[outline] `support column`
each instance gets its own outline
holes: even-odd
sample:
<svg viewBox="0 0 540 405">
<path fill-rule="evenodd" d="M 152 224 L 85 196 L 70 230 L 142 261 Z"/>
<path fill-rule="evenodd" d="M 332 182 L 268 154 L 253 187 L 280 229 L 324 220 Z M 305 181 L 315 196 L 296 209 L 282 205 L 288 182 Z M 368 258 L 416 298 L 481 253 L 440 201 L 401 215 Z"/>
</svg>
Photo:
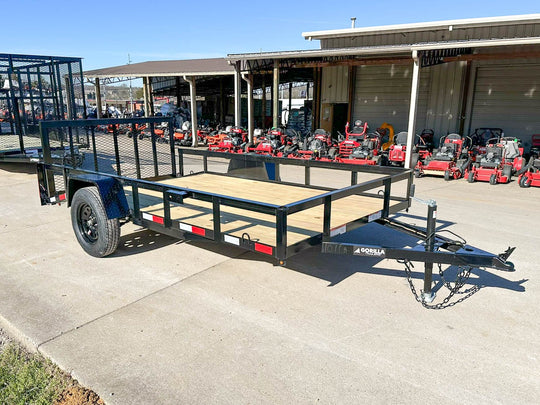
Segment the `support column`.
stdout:
<svg viewBox="0 0 540 405">
<path fill-rule="evenodd" d="M 253 96 L 253 74 L 242 74 L 242 78 L 246 81 L 247 85 L 247 103 L 248 125 L 248 138 L 250 143 L 254 142 L 253 141 L 254 123 L 254 110 L 253 105 L 254 107 Z"/>
<path fill-rule="evenodd" d="M 145 117 L 149 117 L 149 113 L 148 96 L 148 79 L 147 77 L 143 77 L 143 93 L 144 105 Z"/>
<path fill-rule="evenodd" d="M 413 70 L 411 92 L 410 105 L 408 125 L 408 133 L 406 155 L 405 164 L 405 168 L 410 168 L 411 160 L 416 128 L 415 127 L 417 105 L 419 85 L 419 76 L 420 68 L 419 63 L 420 63 L 416 49 L 412 51 L 413 64 Z"/>
<path fill-rule="evenodd" d="M 288 113 L 287 124 L 289 120 L 290 120 L 292 107 L 292 91 L 293 87 L 292 86 L 292 82 L 290 82 L 289 85 L 288 106 Z"/>
<path fill-rule="evenodd" d="M 99 78 L 95 78 L 95 83 L 96 103 L 96 115 L 98 119 L 101 118 L 102 105 L 101 94 L 100 84 L 100 80 Z"/>
<path fill-rule="evenodd" d="M 175 93 L 177 101 L 177 107 L 180 107 L 181 98 L 180 87 L 181 83 L 180 82 L 180 77 L 176 77 L 176 81 L 175 79 L 176 84 Z"/>
<path fill-rule="evenodd" d="M 275 58 L 274 62 L 273 73 L 273 92 L 272 96 L 273 108 L 273 127 L 277 128 L 279 125 L 279 115 L 280 117 L 279 104 L 279 60 Z"/>
<path fill-rule="evenodd" d="M 266 106 L 267 102 L 266 95 L 266 76 L 263 72 L 262 79 L 262 98 L 261 102 L 262 106 L 261 115 L 261 128 L 265 128 L 266 124 Z"/>
<path fill-rule="evenodd" d="M 221 77 L 219 81 L 220 85 L 219 104 L 219 124 L 224 125 L 225 121 L 225 104 L 224 99 L 225 101 L 223 77 Z"/>
<path fill-rule="evenodd" d="M 150 116 L 148 117 L 154 116 L 154 105 L 152 93 L 152 87 L 151 83 L 152 81 L 152 77 L 148 77 L 147 84 L 147 94 L 148 100 L 149 112 L 147 116 Z"/>
<path fill-rule="evenodd" d="M 241 125 L 241 81 L 240 62 L 238 61 L 235 65 L 234 85 L 235 99 L 235 126 L 240 127 Z"/>
<path fill-rule="evenodd" d="M 184 80 L 188 82 L 190 86 L 190 96 L 191 112 L 191 116 L 192 146 L 197 148 L 198 144 L 198 136 L 197 134 L 198 130 L 197 115 L 196 92 L 196 78 L 192 77 L 184 76 Z"/>
</svg>

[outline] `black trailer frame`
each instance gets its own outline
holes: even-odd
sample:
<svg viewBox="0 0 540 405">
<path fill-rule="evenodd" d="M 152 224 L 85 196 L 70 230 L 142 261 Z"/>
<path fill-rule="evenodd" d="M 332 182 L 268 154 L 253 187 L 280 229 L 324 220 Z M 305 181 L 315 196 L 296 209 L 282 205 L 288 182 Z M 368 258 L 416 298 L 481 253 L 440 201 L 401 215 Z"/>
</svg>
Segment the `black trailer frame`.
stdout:
<svg viewBox="0 0 540 405">
<path fill-rule="evenodd" d="M 396 259 L 405 263 L 407 269 L 411 261 L 425 262 L 423 293 L 419 299 L 425 306 L 433 299 L 432 282 L 433 263 L 438 263 L 470 267 L 488 267 L 508 271 L 514 267 L 506 261 L 513 248 L 500 255 L 483 252 L 457 240 L 436 234 L 436 204 L 432 201 L 428 202 L 427 227 L 422 229 L 397 221 L 391 215 L 409 208 L 413 197 L 413 171 L 409 169 L 358 165 L 272 157 L 252 154 L 235 154 L 174 147 L 172 119 L 163 117 L 154 118 L 57 121 L 41 122 L 40 127 L 43 146 L 43 161 L 38 164 L 38 178 L 42 206 L 66 201 L 69 206 L 77 189 L 92 185 L 97 186 L 109 219 L 121 218 L 150 229 L 179 238 L 192 235 L 222 243 L 232 243 L 242 248 L 271 256 L 279 265 L 283 265 L 288 258 L 309 247 L 321 244 L 324 253 Z M 185 178 L 205 173 L 223 176 L 224 181 L 229 175 L 213 172 L 209 164 L 210 158 L 225 158 L 237 165 L 252 166 L 258 164 L 266 164 L 273 168 L 269 174 L 275 180 L 256 180 L 287 185 L 299 186 L 320 191 L 319 195 L 284 205 L 274 204 L 189 188 L 160 183 L 165 178 Z M 221 211 L 224 207 L 233 207 L 257 213 L 269 214 L 275 218 L 275 245 L 272 246 L 252 240 L 248 237 L 233 237 L 222 230 Z M 373 221 L 417 237 L 424 242 L 414 250 L 335 242 L 333 237 L 353 230 Z M 381 210 L 348 222 L 337 229 L 331 227 L 332 206 L 335 201 L 353 195 L 366 196 L 381 200 Z M 70 147 L 74 149 L 74 139 L 82 130 L 89 140 L 88 149 L 93 156 L 86 167 L 78 167 L 68 161 L 58 164 L 53 161 L 50 147 L 51 135 L 65 134 Z M 292 245 L 287 244 L 288 219 L 291 214 L 323 205 L 322 232 Z M 213 228 L 203 228 L 186 224 L 171 217 L 171 204 L 184 204 L 185 199 L 197 200 L 212 204 Z M 133 135 L 128 143 L 135 167 L 128 176 L 124 171 L 125 161 L 121 156 L 125 152 L 119 146 L 120 126 L 134 127 L 143 124 L 150 125 L 151 156 L 142 156 L 140 144 L 144 142 Z M 313 168 L 350 172 L 350 186 L 343 188 L 335 189 L 312 185 L 311 174 Z M 110 150 L 113 172 L 101 169 L 98 160 L 100 143 L 96 139 L 95 127 L 113 125 L 114 131 L 103 139 L 114 145 Z M 164 122 L 168 124 L 166 151 L 170 153 L 165 176 L 161 170 L 163 163 L 159 161 L 157 147 L 160 139 L 154 132 L 155 125 Z M 163 216 L 150 214 L 141 207 L 140 194 L 149 189 L 162 197 Z M 287 165 L 304 167 L 303 183 L 280 181 L 280 169 Z M 186 173 L 188 159 L 197 159 L 202 165 L 202 171 Z M 406 182 L 405 196 L 392 195 L 393 187 L 398 182 Z M 150 175 L 143 179 L 141 159 L 149 159 Z M 359 173 L 375 174 L 377 178 L 358 183 Z M 127 205 L 125 188 L 131 188 L 132 206 Z"/>
</svg>

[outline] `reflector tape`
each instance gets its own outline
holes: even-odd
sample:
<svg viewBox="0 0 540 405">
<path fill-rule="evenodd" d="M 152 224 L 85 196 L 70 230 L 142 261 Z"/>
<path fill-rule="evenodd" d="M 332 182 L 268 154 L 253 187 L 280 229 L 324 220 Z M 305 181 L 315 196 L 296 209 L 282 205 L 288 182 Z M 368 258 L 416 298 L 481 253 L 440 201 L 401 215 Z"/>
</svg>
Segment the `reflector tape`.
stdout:
<svg viewBox="0 0 540 405">
<path fill-rule="evenodd" d="M 65 194 L 60 194 L 59 197 L 59 201 L 65 201 L 66 199 L 66 194 L 64 193 Z"/>
<path fill-rule="evenodd" d="M 331 229 L 330 234 L 331 237 L 341 234 L 345 233 L 346 231 L 346 225 L 342 225 L 342 226 Z"/>
<path fill-rule="evenodd" d="M 239 238 L 227 235 L 224 235 L 224 241 L 228 243 L 235 244 L 233 245 L 239 246 L 240 244 L 240 240 Z"/>
<path fill-rule="evenodd" d="M 198 235 L 205 236 L 205 229 L 190 225 L 189 224 L 179 223 L 179 227 L 181 230 L 196 234 Z"/>
<path fill-rule="evenodd" d="M 272 255 L 273 249 L 271 246 L 264 245 L 256 242 L 254 247 L 256 251 L 270 255 Z"/>
<path fill-rule="evenodd" d="M 146 213 L 143 212 L 142 214 L 142 218 L 150 221 L 155 222 L 162 225 L 164 224 L 164 220 L 163 217 L 161 217 Z"/>
</svg>

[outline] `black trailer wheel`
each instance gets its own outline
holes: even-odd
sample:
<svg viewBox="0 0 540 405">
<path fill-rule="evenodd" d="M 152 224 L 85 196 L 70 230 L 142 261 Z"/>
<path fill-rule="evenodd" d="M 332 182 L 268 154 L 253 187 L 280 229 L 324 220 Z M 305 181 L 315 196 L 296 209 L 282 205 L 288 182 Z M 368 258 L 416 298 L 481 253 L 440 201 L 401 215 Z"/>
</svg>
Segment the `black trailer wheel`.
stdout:
<svg viewBox="0 0 540 405">
<path fill-rule="evenodd" d="M 518 183 L 519 181 L 519 186 L 523 188 L 527 188 L 530 187 L 531 183 L 527 176 L 523 175 L 520 176 Z"/>
<path fill-rule="evenodd" d="M 444 173 L 444 179 L 445 181 L 449 181 L 451 177 L 451 175 L 450 170 L 446 170 Z"/>
<path fill-rule="evenodd" d="M 491 174 L 489 182 L 492 185 L 496 185 L 497 183 L 497 176 L 494 172 L 493 174 Z"/>
<path fill-rule="evenodd" d="M 97 188 L 95 186 L 78 189 L 74 195 L 71 207 L 71 218 L 74 231 L 78 241 L 82 248 L 90 255 L 96 257 L 104 257 L 113 253 L 117 248 L 119 242 L 120 232 L 119 219 L 107 219 L 106 211 Z"/>
<path fill-rule="evenodd" d="M 468 173 L 467 180 L 469 183 L 473 183 L 475 180 L 474 176 L 474 172 L 472 171 L 471 171 Z"/>
</svg>

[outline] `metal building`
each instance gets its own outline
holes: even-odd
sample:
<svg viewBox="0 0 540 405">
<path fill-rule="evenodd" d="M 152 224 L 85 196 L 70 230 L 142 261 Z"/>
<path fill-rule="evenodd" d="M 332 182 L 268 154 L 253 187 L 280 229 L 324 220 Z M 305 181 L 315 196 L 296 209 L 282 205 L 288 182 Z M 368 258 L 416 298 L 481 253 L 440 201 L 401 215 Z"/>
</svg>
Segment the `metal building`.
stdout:
<svg viewBox="0 0 540 405">
<path fill-rule="evenodd" d="M 439 137 L 455 131 L 467 135 L 476 127 L 499 127 L 504 129 L 506 135 L 521 138 L 526 149 L 530 146 L 531 134 L 540 133 L 540 95 L 538 91 L 540 84 L 540 14 L 457 20 L 361 28 L 353 27 L 345 29 L 302 33 L 307 40 L 320 40 L 321 48 L 317 50 L 275 52 L 228 55 L 228 61 L 237 64 L 242 72 L 254 74 L 263 69 L 273 69 L 279 81 L 279 70 L 312 68 L 316 95 L 315 103 L 314 126 L 332 130 L 343 127 L 346 121 L 361 119 L 375 128 L 385 122 L 393 125 L 396 131 L 408 131 L 410 135 L 424 128 L 432 128 Z"/>
</svg>

